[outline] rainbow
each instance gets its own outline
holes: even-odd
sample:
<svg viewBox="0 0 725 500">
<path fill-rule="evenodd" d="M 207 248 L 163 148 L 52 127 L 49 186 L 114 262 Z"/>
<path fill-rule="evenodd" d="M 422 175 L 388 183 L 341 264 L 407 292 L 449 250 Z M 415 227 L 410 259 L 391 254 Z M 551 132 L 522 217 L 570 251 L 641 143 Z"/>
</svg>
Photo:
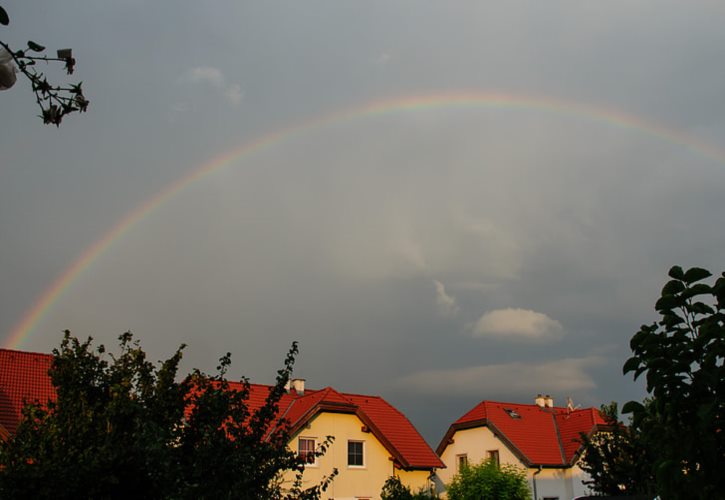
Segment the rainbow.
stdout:
<svg viewBox="0 0 725 500">
<path fill-rule="evenodd" d="M 473 108 L 537 110 L 567 115 L 576 115 L 624 129 L 638 131 L 686 148 L 696 154 L 721 163 L 725 163 L 725 151 L 701 141 L 683 132 L 617 109 L 551 97 L 524 95 L 500 92 L 461 91 L 453 93 L 428 93 L 375 101 L 316 117 L 266 135 L 214 157 L 167 186 L 123 217 L 114 227 L 86 249 L 40 296 L 12 329 L 5 342 L 5 347 L 17 349 L 62 295 L 76 280 L 82 272 L 92 266 L 101 254 L 157 208 L 172 198 L 180 194 L 197 181 L 232 164 L 241 158 L 266 149 L 308 131 L 353 119 L 383 115 L 396 112 L 422 111 L 443 108 Z"/>
</svg>

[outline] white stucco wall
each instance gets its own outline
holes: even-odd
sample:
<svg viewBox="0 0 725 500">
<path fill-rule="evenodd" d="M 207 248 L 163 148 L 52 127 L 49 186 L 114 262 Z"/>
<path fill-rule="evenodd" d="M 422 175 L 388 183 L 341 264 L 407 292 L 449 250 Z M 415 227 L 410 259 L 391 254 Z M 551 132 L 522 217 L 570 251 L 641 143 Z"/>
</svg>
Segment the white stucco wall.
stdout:
<svg viewBox="0 0 725 500">
<path fill-rule="evenodd" d="M 317 464 L 306 467 L 303 478 L 305 486 L 312 486 L 320 482 L 323 476 L 329 475 L 334 468 L 338 469 L 338 474 L 322 498 L 340 500 L 349 500 L 361 498 L 379 499 L 384 482 L 394 473 L 414 491 L 427 486 L 430 473 L 426 471 L 408 471 L 394 470 L 393 463 L 390 459 L 391 455 L 372 433 L 362 432 L 363 423 L 354 415 L 349 414 L 324 412 L 316 416 L 290 443 L 290 448 L 297 452 L 299 438 L 315 438 L 319 444 L 328 434 L 334 436 L 336 440 L 324 456 L 319 458 Z M 364 442 L 364 467 L 347 466 L 348 440 Z M 288 472 L 286 479 L 291 480 L 294 476 Z"/>
<path fill-rule="evenodd" d="M 487 452 L 491 450 L 499 450 L 499 460 L 501 464 L 512 464 L 525 469 L 524 465 L 488 427 L 477 427 L 457 431 L 453 436 L 453 442 L 446 447 L 441 457 L 447 468 L 436 471 L 436 484 L 445 497 L 445 485 L 449 483 L 458 471 L 457 457 L 466 453 L 469 464 L 479 463 L 488 457 Z M 552 469 L 543 469 L 536 476 L 536 487 L 538 500 L 542 500 L 546 497 L 555 498 L 559 500 L 570 500 L 576 496 L 585 495 L 588 491 L 581 481 L 587 477 L 579 467 L 575 466 L 570 468 Z M 534 475 L 538 469 L 534 468 L 526 468 L 526 472 L 533 499 L 534 487 Z"/>
</svg>

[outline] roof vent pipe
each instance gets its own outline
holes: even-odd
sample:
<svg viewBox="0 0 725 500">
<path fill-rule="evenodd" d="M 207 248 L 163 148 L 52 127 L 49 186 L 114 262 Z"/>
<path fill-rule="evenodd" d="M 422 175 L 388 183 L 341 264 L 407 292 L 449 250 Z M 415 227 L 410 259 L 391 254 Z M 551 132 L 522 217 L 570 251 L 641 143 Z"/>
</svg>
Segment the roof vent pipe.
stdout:
<svg viewBox="0 0 725 500">
<path fill-rule="evenodd" d="M 535 399 L 535 403 L 538 407 L 543 408 L 545 405 L 545 399 L 543 395 L 542 394 L 538 394 Z"/>
</svg>

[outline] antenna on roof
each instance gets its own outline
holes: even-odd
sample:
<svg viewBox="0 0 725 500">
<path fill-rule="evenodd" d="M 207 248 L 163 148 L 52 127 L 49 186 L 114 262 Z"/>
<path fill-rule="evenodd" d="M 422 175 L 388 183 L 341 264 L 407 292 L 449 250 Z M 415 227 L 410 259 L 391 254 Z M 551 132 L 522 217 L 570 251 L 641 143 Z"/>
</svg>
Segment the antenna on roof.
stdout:
<svg viewBox="0 0 725 500">
<path fill-rule="evenodd" d="M 575 407 L 571 397 L 567 397 L 567 410 L 569 413 L 580 408 L 582 406 L 580 405 L 576 405 Z"/>
</svg>

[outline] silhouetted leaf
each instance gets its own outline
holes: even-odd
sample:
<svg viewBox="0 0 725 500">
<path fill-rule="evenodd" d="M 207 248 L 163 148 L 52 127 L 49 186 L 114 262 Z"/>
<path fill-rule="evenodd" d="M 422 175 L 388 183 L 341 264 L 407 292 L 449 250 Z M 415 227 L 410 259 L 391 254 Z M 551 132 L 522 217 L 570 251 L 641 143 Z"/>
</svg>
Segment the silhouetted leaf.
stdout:
<svg viewBox="0 0 725 500">
<path fill-rule="evenodd" d="M 656 310 L 661 312 L 662 311 L 671 309 L 677 306 L 679 302 L 675 296 L 671 295 L 664 295 L 656 302 L 655 307 Z"/>
<path fill-rule="evenodd" d="M 640 360 L 636 357 L 632 357 L 626 361 L 623 367 L 623 374 L 627 374 L 628 372 L 633 371 L 637 369 L 640 363 Z"/>
<path fill-rule="evenodd" d="M 669 270 L 668 275 L 672 278 L 682 280 L 684 280 L 684 272 L 680 266 L 674 266 Z"/>
<path fill-rule="evenodd" d="M 685 289 L 685 285 L 679 280 L 670 280 L 663 288 L 661 294 L 664 295 L 674 295 L 681 292 Z"/>
<path fill-rule="evenodd" d="M 695 267 L 689 269 L 684 276 L 684 280 L 687 284 L 691 284 L 711 276 L 711 273 L 704 269 Z"/>
<path fill-rule="evenodd" d="M 626 403 L 625 403 L 623 407 L 622 408 L 622 413 L 625 414 L 633 413 L 637 412 L 642 411 L 644 410 L 644 406 L 640 403 L 635 401 L 630 401 Z"/>
<path fill-rule="evenodd" d="M 37 52 L 41 52 L 45 50 L 45 47 L 40 45 L 36 43 L 31 40 L 27 42 L 28 48 L 33 51 Z"/>
</svg>

